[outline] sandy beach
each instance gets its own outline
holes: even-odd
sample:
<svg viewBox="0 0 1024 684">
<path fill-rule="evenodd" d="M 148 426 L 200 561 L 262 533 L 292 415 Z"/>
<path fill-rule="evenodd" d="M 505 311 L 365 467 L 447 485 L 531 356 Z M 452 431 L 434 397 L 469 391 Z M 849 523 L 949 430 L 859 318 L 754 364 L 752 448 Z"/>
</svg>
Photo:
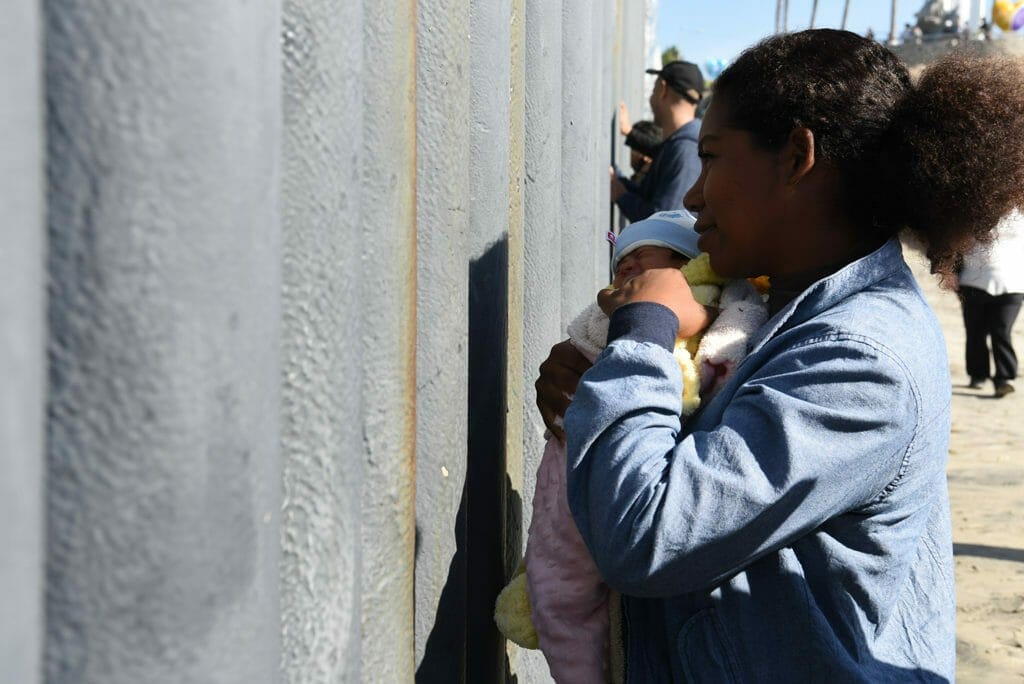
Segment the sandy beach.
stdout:
<svg viewBox="0 0 1024 684">
<path fill-rule="evenodd" d="M 991 383 L 982 390 L 968 390 L 964 362 L 964 333 L 958 299 L 953 293 L 939 289 L 921 254 L 908 247 L 905 252 L 945 332 L 953 384 L 953 423 L 948 470 L 951 499 L 957 590 L 957 680 L 963 684 L 1003 682 L 1024 682 L 1024 452 L 1024 379 L 1017 383 L 1018 392 L 1002 399 L 993 399 Z M 1014 346 L 1024 362 L 1024 321 L 1019 320 L 1014 331 Z"/>
</svg>

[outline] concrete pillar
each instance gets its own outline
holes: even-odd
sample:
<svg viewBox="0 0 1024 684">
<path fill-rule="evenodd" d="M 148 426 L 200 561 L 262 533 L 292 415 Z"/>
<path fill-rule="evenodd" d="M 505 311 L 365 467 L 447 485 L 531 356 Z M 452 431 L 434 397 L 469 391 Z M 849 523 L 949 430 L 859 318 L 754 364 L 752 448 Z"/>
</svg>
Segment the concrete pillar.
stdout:
<svg viewBox="0 0 1024 684">
<path fill-rule="evenodd" d="M 595 216 L 593 230 L 595 242 L 595 280 L 602 286 L 610 281 L 610 246 L 605 237 L 607 231 L 612 230 L 613 220 L 609 194 L 609 178 L 608 169 L 612 162 L 612 151 L 617 135 L 616 105 L 612 91 L 614 21 L 616 12 L 616 0 L 595 0 L 593 7 L 595 36 L 593 46 L 595 66 L 600 69 L 595 85 L 593 101 L 594 121 L 594 134 L 593 138 L 595 163 L 596 168 L 591 181 L 595 188 Z"/>
<path fill-rule="evenodd" d="M 645 8 L 643 44 L 645 68 L 661 68 L 661 49 L 657 42 L 656 33 L 658 18 L 658 0 L 646 0 Z M 652 75 L 648 75 L 646 80 L 652 85 L 656 77 Z M 650 92 L 650 87 L 644 89 Z"/>
<path fill-rule="evenodd" d="M 562 266 L 562 142 L 562 5 L 548 0 L 525 0 L 525 87 L 523 220 L 524 230 L 523 283 L 523 380 L 526 390 L 524 394 L 523 513 L 523 531 L 529 527 L 536 469 L 543 451 L 545 429 L 534 403 L 533 385 L 539 365 L 547 356 L 552 344 L 565 337 L 561 316 Z M 520 660 L 520 669 L 525 681 L 543 681 L 549 671 L 539 651 L 523 651 Z"/>
<path fill-rule="evenodd" d="M 471 12 L 469 171 L 470 190 L 469 283 L 468 485 L 469 572 L 467 626 L 467 681 L 505 682 L 506 673 L 505 644 L 493 621 L 493 599 L 504 586 L 508 568 L 505 544 L 508 506 L 515 510 L 514 493 L 510 493 L 506 471 L 507 377 L 511 343 L 509 336 L 509 281 L 510 167 L 512 3 L 474 0 Z"/>
<path fill-rule="evenodd" d="M 617 70 L 620 90 L 617 99 L 626 102 L 632 122 L 653 118 L 648 102 L 650 90 L 646 83 L 651 77 L 644 73 L 648 67 L 646 60 L 647 52 L 645 38 L 646 4 L 618 0 L 624 4 L 620 9 L 621 23 L 617 30 L 617 46 L 616 53 L 619 59 Z M 620 167 L 623 172 L 629 173 L 629 148 L 625 146 L 623 137 L 619 135 L 620 146 L 617 153 Z"/>
<path fill-rule="evenodd" d="M 591 0 L 562 0 L 562 161 L 561 165 L 562 199 L 562 291 L 561 330 L 593 299 L 598 287 L 594 271 L 599 227 L 595 225 L 596 187 L 594 180 L 601 164 L 595 157 L 593 103 L 595 88 L 599 89 L 598 77 L 601 69 L 594 61 L 592 42 L 595 37 Z"/>
<path fill-rule="evenodd" d="M 639 104 L 634 120 L 644 119 L 653 120 L 653 115 L 649 103 L 649 98 L 657 77 L 646 73 L 647 68 L 661 68 L 660 55 L 648 41 L 653 38 L 653 33 L 650 29 L 653 19 L 652 0 L 642 4 L 637 3 L 633 8 L 629 18 L 626 38 L 628 49 L 630 94 L 638 100 Z"/>
<path fill-rule="evenodd" d="M 278 210 L 280 129 L 279 12 L 278 4 L 122 3 L 51 0 L 45 3 L 49 170 L 50 388 L 48 435 L 48 525 L 46 681 L 87 683 L 271 682 L 277 680 L 280 657 L 278 582 L 280 486 L 280 237 Z"/>
<path fill-rule="evenodd" d="M 625 80 L 624 26 L 626 15 L 626 0 L 611 0 L 613 6 L 610 30 L 610 54 L 611 58 L 610 95 L 614 108 L 613 146 L 612 150 L 613 162 L 616 166 L 622 167 L 625 162 L 623 156 L 625 149 L 623 138 L 619 133 L 620 120 L 618 106 L 619 101 L 624 101 L 629 106 L 625 89 Z M 636 117 L 636 112 L 631 115 Z"/>
<path fill-rule="evenodd" d="M 43 424 L 45 393 L 45 256 L 42 65 L 42 36 L 37 3 L 19 0 L 8 5 L 0 31 L 0 56 L 6 72 L 0 82 L 0 180 L 0 205 L 4 225 L 0 261 L 5 284 L 0 290 L 0 407 L 0 517 L 7 522 L 0 533 L 0 583 L 4 588 L 0 604 L 0 682 L 39 683 L 43 630 L 44 468 Z"/>
<path fill-rule="evenodd" d="M 526 0 L 510 0 L 508 142 L 508 240 L 507 357 L 505 361 L 505 392 L 506 412 L 505 457 L 506 485 L 503 495 L 506 521 L 503 532 L 506 581 L 511 575 L 523 554 L 525 530 L 522 523 L 524 506 L 523 493 L 524 481 L 527 477 L 524 464 L 524 441 L 528 397 L 532 397 L 532 378 L 527 378 L 524 369 L 524 345 L 525 235 L 524 212 L 525 176 L 525 100 L 526 78 L 525 64 L 526 36 Z M 521 649 L 506 641 L 506 657 L 509 663 L 509 679 L 516 677 L 516 681 L 525 681 L 525 673 L 521 671 Z M 528 663 L 538 664 L 532 656 L 527 658 Z"/>
<path fill-rule="evenodd" d="M 468 271 L 467 234 L 472 205 L 470 199 L 470 93 L 472 89 L 470 56 L 471 10 L 469 0 L 440 0 L 416 3 L 416 167 L 417 323 L 416 340 L 416 559 L 415 622 L 417 678 L 425 682 L 460 682 L 467 667 L 467 544 L 465 487 L 467 474 L 467 355 L 473 353 L 467 342 Z M 490 182 L 500 186 L 501 178 L 489 178 Z"/>
<path fill-rule="evenodd" d="M 362 349 L 357 331 L 362 330 L 364 293 L 362 191 L 364 113 L 362 4 L 322 0 L 285 0 L 282 27 L 284 131 L 282 196 L 283 248 L 283 392 L 282 441 L 284 455 L 281 584 L 282 680 L 296 684 L 320 684 L 361 680 L 361 607 L 364 579 L 361 566 L 361 493 L 364 469 Z"/>
<path fill-rule="evenodd" d="M 363 26 L 349 29 L 362 31 L 364 63 L 363 119 L 360 175 L 362 241 L 355 247 L 363 252 L 363 298 L 359 332 L 350 332 L 350 340 L 361 345 L 363 357 L 363 460 L 361 542 L 363 586 L 361 594 L 362 674 L 378 681 L 399 682 L 411 681 L 415 672 L 414 599 L 416 432 L 416 121 L 416 6 L 415 0 L 387 0 L 367 4 Z"/>
<path fill-rule="evenodd" d="M 640 93 L 644 114 L 643 118 L 653 120 L 653 114 L 649 105 L 649 97 L 658 76 L 651 74 L 646 74 L 646 68 L 658 68 L 662 66 L 660 49 L 656 39 L 657 13 L 658 0 L 646 0 L 642 3 L 637 3 L 634 9 L 641 15 L 632 19 L 637 22 L 636 28 L 631 28 L 629 36 L 631 56 L 636 61 L 638 69 L 637 73 L 641 74 L 641 82 L 636 88 Z"/>
<path fill-rule="evenodd" d="M 539 365 L 547 357 L 551 344 L 565 338 L 561 322 L 561 298 L 551 294 L 561 292 L 561 198 L 561 135 L 562 131 L 561 94 L 561 5 L 543 0 L 526 0 L 526 14 L 524 156 L 524 324 L 524 381 L 528 387 L 533 385 Z M 528 481 L 524 483 L 524 529 L 529 527 L 529 504 L 532 500 L 532 482 L 543 448 L 543 424 L 535 407 L 533 393 L 528 391 L 525 398 L 527 425 L 524 443 L 524 467 Z"/>
<path fill-rule="evenodd" d="M 652 120 L 652 115 L 648 101 L 650 90 L 648 82 L 653 83 L 653 76 L 645 75 L 648 48 L 646 43 L 648 10 L 648 3 L 629 2 L 625 0 L 614 0 L 616 23 L 614 30 L 612 53 L 614 60 L 612 67 L 613 99 L 616 108 L 619 101 L 626 102 L 632 124 L 642 120 Z M 617 118 L 613 135 L 615 142 L 615 162 L 622 173 L 630 174 L 630 150 L 625 144 L 625 138 L 619 132 Z M 616 209 L 613 225 L 615 230 L 619 230 L 628 223 Z"/>
</svg>

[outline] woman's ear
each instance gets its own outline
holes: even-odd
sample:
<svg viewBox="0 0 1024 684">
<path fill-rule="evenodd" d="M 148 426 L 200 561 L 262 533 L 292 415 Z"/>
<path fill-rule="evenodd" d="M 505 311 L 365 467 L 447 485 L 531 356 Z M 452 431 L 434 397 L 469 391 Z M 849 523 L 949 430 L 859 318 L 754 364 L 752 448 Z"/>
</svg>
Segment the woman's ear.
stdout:
<svg viewBox="0 0 1024 684">
<path fill-rule="evenodd" d="M 815 153 L 814 134 L 809 128 L 799 127 L 792 130 L 782 151 L 781 157 L 789 184 L 796 184 L 811 172 L 815 165 Z"/>
</svg>

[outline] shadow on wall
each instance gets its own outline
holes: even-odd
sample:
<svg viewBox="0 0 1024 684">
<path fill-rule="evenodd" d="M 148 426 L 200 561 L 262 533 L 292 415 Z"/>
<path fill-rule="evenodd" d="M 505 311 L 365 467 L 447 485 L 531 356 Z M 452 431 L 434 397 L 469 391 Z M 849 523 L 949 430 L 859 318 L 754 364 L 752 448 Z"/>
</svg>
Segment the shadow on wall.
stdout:
<svg viewBox="0 0 1024 684">
<path fill-rule="evenodd" d="M 424 656 L 415 675 L 419 684 L 462 682 L 516 682 L 505 653 L 505 643 L 493 621 L 494 600 L 521 557 L 522 502 L 506 472 L 505 442 L 508 291 L 508 238 L 502 238 L 469 264 L 467 417 L 468 437 L 466 480 L 454 526 L 457 545 L 426 644 Z"/>
<path fill-rule="evenodd" d="M 466 615 L 467 604 L 466 571 L 467 560 L 466 527 L 467 489 L 465 483 L 455 522 L 454 531 L 457 544 L 455 553 L 451 560 L 448 575 L 440 596 L 431 631 L 428 637 L 423 658 L 416 671 L 416 681 L 425 684 L 465 681 Z M 416 541 L 416 560 L 419 561 L 419 527 L 417 524 Z"/>
<path fill-rule="evenodd" d="M 486 593 L 467 586 L 467 582 L 476 583 L 473 573 L 467 577 L 467 554 L 466 532 L 467 492 L 468 486 L 464 486 L 454 529 L 457 547 L 450 563 L 448 575 L 440 596 L 432 628 L 427 640 L 423 659 L 417 669 L 415 679 L 418 684 L 445 684 L 482 681 L 516 684 L 519 680 L 511 672 L 511 665 L 504 651 L 504 640 L 497 634 L 499 651 L 496 662 L 472 655 L 472 649 L 484 647 L 480 637 L 491 638 L 485 635 L 472 633 L 467 637 L 467 625 L 488 621 L 487 630 L 494 630 L 492 612 L 496 596 L 483 597 L 479 606 L 466 601 L 466 596 Z M 512 489 L 511 481 L 506 475 L 504 491 L 508 505 L 506 509 L 506 530 L 516 533 L 505 544 L 506 555 L 511 561 L 511 566 L 506 563 L 498 584 L 503 588 L 521 556 L 521 536 L 518 532 L 522 519 L 522 505 L 520 495 Z M 487 580 L 483 585 L 490 586 L 494 583 Z"/>
</svg>

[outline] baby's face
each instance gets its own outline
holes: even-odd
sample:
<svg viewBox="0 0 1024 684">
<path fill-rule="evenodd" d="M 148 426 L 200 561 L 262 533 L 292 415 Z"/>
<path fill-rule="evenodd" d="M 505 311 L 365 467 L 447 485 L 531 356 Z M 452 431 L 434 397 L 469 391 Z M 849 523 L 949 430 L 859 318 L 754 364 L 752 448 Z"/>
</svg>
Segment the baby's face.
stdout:
<svg viewBox="0 0 1024 684">
<path fill-rule="evenodd" d="M 613 286 L 617 288 L 622 286 L 625 281 L 650 269 L 659 268 L 679 268 L 689 262 L 688 258 L 666 247 L 647 245 L 631 251 L 620 259 L 615 274 Z"/>
</svg>

